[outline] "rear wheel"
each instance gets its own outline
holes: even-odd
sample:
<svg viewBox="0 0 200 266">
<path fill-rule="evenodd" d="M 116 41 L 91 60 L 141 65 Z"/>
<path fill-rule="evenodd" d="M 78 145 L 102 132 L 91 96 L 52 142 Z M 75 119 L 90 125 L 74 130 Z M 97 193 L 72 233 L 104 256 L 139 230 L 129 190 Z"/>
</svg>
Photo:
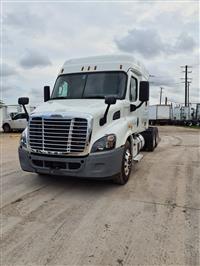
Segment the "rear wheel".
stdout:
<svg viewBox="0 0 200 266">
<path fill-rule="evenodd" d="M 131 175 L 132 163 L 132 158 L 131 145 L 129 141 L 126 141 L 124 148 L 124 151 L 122 161 L 121 172 L 112 180 L 117 184 L 123 185 L 126 184 L 129 179 L 130 173 Z"/>
<path fill-rule="evenodd" d="M 148 145 L 149 143 L 149 151 L 154 151 L 154 150 L 157 145 L 157 140 L 156 131 L 153 129 L 155 128 L 151 128 L 154 130 L 151 130 L 151 132 L 149 141 Z"/>
<path fill-rule="evenodd" d="M 159 139 L 158 131 L 157 127 L 149 127 L 147 130 L 141 133 L 144 138 L 145 142 L 145 146 L 144 146 L 143 150 L 148 151 L 154 151 L 155 147 L 158 145 Z"/>
<path fill-rule="evenodd" d="M 159 141 L 158 132 L 159 131 L 155 131 L 155 147 L 157 147 Z"/>
<path fill-rule="evenodd" d="M 4 133 L 9 133 L 11 130 L 10 125 L 8 124 L 4 124 L 3 127 Z"/>
</svg>

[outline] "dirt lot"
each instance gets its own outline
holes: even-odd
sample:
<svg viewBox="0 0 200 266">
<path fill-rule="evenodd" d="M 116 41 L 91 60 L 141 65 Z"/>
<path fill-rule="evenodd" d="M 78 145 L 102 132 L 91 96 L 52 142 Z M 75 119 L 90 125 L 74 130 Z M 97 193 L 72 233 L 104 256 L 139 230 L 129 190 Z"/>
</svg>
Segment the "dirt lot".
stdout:
<svg viewBox="0 0 200 266">
<path fill-rule="evenodd" d="M 0 245 L 1 251 L 1 265 L 36 265 L 149 265 L 199 265 L 200 207 L 200 130 L 174 127 L 160 127 L 160 133 L 162 140 L 154 153 L 145 153 L 142 161 L 137 164 L 127 185 L 123 186 L 118 186 L 108 182 L 89 181 L 62 177 L 39 177 L 38 175 L 24 172 L 20 169 L 17 153 L 19 135 L 15 134 L 5 135 L 1 133 L 2 153 L 1 195 L 2 199 L 1 205 L 3 237 Z"/>
</svg>

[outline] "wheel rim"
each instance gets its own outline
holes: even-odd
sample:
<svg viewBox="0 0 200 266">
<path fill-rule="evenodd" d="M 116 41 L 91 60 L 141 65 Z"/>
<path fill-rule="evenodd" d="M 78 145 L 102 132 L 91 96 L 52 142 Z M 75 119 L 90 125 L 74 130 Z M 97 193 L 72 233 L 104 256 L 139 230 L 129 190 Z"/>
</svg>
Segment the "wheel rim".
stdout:
<svg viewBox="0 0 200 266">
<path fill-rule="evenodd" d="M 132 158 L 131 153 L 129 149 L 127 149 L 125 153 L 124 160 L 124 172 L 126 176 L 128 176 L 130 172 L 132 164 Z"/>
</svg>

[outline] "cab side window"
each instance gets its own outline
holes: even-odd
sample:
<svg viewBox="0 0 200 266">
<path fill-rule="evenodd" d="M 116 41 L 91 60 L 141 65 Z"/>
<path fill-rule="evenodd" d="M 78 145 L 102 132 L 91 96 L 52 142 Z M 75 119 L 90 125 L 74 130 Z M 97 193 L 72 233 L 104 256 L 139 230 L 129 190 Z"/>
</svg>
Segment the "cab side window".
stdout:
<svg viewBox="0 0 200 266">
<path fill-rule="evenodd" d="M 131 76 L 130 85 L 130 100 L 131 102 L 135 102 L 137 99 L 138 92 L 138 88 L 136 87 L 138 87 L 138 83 L 136 78 L 132 77 Z"/>
</svg>

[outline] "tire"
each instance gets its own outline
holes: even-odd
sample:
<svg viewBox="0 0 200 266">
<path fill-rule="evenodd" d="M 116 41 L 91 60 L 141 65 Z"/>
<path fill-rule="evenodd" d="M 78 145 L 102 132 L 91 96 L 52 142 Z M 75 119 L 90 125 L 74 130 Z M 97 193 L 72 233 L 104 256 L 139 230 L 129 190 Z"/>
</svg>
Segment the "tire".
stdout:
<svg viewBox="0 0 200 266">
<path fill-rule="evenodd" d="M 148 150 L 152 152 L 154 151 L 156 143 L 154 131 L 153 134 L 151 142 L 149 142 L 149 145 Z"/>
<path fill-rule="evenodd" d="M 150 137 L 149 146 L 148 150 L 152 152 L 154 151 L 154 150 L 157 146 L 158 142 L 157 137 L 158 139 L 158 135 L 157 128 L 151 128 L 151 132 Z"/>
<path fill-rule="evenodd" d="M 158 129 L 157 127 L 150 127 L 145 131 L 140 134 L 144 137 L 145 143 L 145 144 L 142 150 L 147 151 L 152 151 L 150 152 L 154 151 L 154 150 L 158 144 L 159 140 Z"/>
<path fill-rule="evenodd" d="M 11 132 L 11 129 L 9 124 L 4 124 L 3 127 L 4 133 L 8 133 Z"/>
<path fill-rule="evenodd" d="M 132 167 L 132 156 L 131 145 L 129 141 L 126 141 L 124 148 L 123 157 L 122 159 L 121 172 L 115 176 L 113 180 L 114 182 L 115 183 L 121 185 L 125 185 L 129 179 L 131 173 Z"/>
<path fill-rule="evenodd" d="M 158 129 L 156 127 L 155 134 L 155 145 L 154 150 L 156 148 L 159 142 L 159 140 Z"/>
</svg>

